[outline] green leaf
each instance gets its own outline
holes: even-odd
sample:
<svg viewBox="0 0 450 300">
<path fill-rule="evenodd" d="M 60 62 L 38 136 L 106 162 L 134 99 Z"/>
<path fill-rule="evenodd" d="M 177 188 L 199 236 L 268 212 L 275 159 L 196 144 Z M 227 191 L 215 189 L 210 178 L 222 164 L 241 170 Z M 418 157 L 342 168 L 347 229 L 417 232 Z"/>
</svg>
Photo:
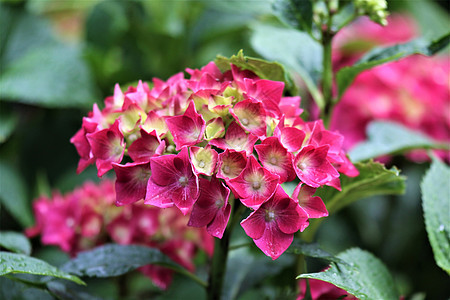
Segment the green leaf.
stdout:
<svg viewBox="0 0 450 300">
<path fill-rule="evenodd" d="M 0 161 L 0 202 L 17 221 L 24 227 L 29 227 L 34 223 L 33 218 L 29 204 L 27 200 L 27 190 L 25 184 L 17 171 L 2 161 Z"/>
<path fill-rule="evenodd" d="M 410 150 L 417 149 L 444 148 L 445 146 L 418 132 L 411 130 L 400 124 L 386 121 L 375 121 L 370 123 L 367 129 L 368 140 L 357 145 L 350 151 L 349 155 L 352 161 L 361 161 L 382 156 L 403 153 Z"/>
<path fill-rule="evenodd" d="M 257 23 L 252 26 L 253 32 L 251 38 L 251 44 L 255 51 L 265 58 L 272 61 L 276 61 L 283 64 L 289 69 L 299 74 L 307 86 L 317 104 L 321 107 L 323 104 L 323 99 L 316 85 L 321 77 L 322 71 L 322 54 L 323 50 L 321 45 L 304 32 L 300 32 L 294 29 L 284 28 L 267 25 L 261 23 Z"/>
<path fill-rule="evenodd" d="M 355 177 L 349 177 L 341 174 L 341 184 L 342 190 L 341 192 L 331 187 L 326 186 L 318 189 L 314 195 L 319 196 L 325 201 L 328 210 L 330 214 L 334 213 L 340 209 L 358 200 L 369 197 L 369 196 L 380 195 L 402 194 L 405 190 L 405 183 L 406 177 L 400 176 L 400 172 L 395 166 L 388 170 L 385 166 L 376 162 L 371 161 L 363 163 L 356 163 L 355 166 L 360 172 L 359 176 Z"/>
<path fill-rule="evenodd" d="M 424 213 L 425 223 L 427 232 L 437 265 L 450 274 L 450 220 L 449 216 L 450 210 L 450 191 L 449 187 L 450 177 L 450 168 L 442 162 L 434 158 L 431 167 L 425 175 L 421 184 L 422 196 L 422 202 Z"/>
<path fill-rule="evenodd" d="M 0 231 L 0 246 L 14 252 L 29 255 L 31 254 L 31 245 L 29 241 L 23 234 L 15 232 L 7 231 Z"/>
<path fill-rule="evenodd" d="M 5 142 L 15 129 L 17 126 L 19 119 L 17 114 L 11 111 L 5 112 L 6 108 L 5 110 L 1 105 L 0 108 L 0 143 L 1 143 Z"/>
<path fill-rule="evenodd" d="M 28 13 L 21 9 L 8 7 L 0 5 L 1 35 L 0 62 L 2 66 L 2 71 L 0 75 L 0 100 L 10 101 L 49 107 L 86 107 L 92 104 L 95 97 L 95 90 L 89 69 L 83 58 L 80 50 L 66 45 L 59 41 L 53 36 L 51 25 L 48 21 L 41 17 Z"/>
<path fill-rule="evenodd" d="M 347 263 L 345 264 L 337 263 L 333 263 L 330 268 L 325 271 L 317 273 L 312 273 L 299 275 L 297 278 L 308 278 L 322 280 L 333 284 L 345 290 L 360 299 L 369 299 L 398 300 L 399 297 L 395 287 L 393 279 L 389 272 L 382 262 L 370 253 L 357 248 L 353 248 L 339 254 L 338 257 Z"/>
<path fill-rule="evenodd" d="M 293 243 L 289 247 L 286 251 L 287 253 L 302 254 L 306 256 L 322 259 L 331 262 L 341 263 L 345 263 L 344 261 L 330 253 L 322 249 L 319 244 L 315 243 L 308 243 L 298 239 L 294 239 Z"/>
<path fill-rule="evenodd" d="M 32 285 L 27 284 L 23 282 L 15 280 L 15 278 L 8 278 L 4 276 L 0 276 L 0 299 L 5 300 L 37 300 L 35 299 L 44 300 L 54 300 L 54 298 L 45 290 L 40 287 L 37 288 Z"/>
<path fill-rule="evenodd" d="M 274 11 L 279 15 L 280 19 L 289 25 L 295 28 L 305 31 L 310 32 L 312 27 L 313 7 L 311 0 L 277 0 L 273 6 Z"/>
<path fill-rule="evenodd" d="M 1 95 L 2 100 L 25 103 L 47 107 L 86 107 L 91 106 L 95 97 L 93 82 L 88 67 L 82 58 L 80 50 L 67 46 L 60 45 L 56 46 L 53 45 L 34 49 L 19 59 L 13 64 L 6 68 L 0 77 L 0 85 L 2 86 Z"/>
<path fill-rule="evenodd" d="M 81 252 L 75 258 L 63 265 L 62 270 L 81 276 L 96 277 L 112 277 L 124 274 L 142 266 L 150 264 L 155 264 L 167 267 L 184 274 L 185 270 L 157 249 L 143 246 L 131 245 L 125 245 L 110 244 L 98 247 L 92 250 Z"/>
<path fill-rule="evenodd" d="M 223 72 L 231 69 L 230 64 L 233 64 L 240 68 L 245 70 L 249 70 L 253 72 L 261 78 L 266 79 L 285 82 L 288 87 L 292 85 L 291 81 L 283 66 L 278 63 L 266 61 L 262 59 L 255 58 L 244 56 L 243 51 L 244 50 L 240 50 L 237 55 L 234 55 L 229 58 L 219 55 L 216 57 L 215 62 L 219 69 Z"/>
<path fill-rule="evenodd" d="M 84 284 L 84 282 L 76 276 L 68 274 L 49 264 L 44 261 L 28 256 L 21 254 L 12 253 L 6 252 L 0 252 L 0 276 L 2 275 L 20 273 L 39 275 L 50 276 L 70 280 L 76 283 L 80 284 Z"/>
<path fill-rule="evenodd" d="M 339 70 L 336 75 L 336 79 L 338 88 L 338 99 L 340 99 L 346 90 L 351 84 L 357 75 L 363 71 L 388 62 L 395 61 L 413 54 L 421 54 L 431 56 L 447 46 L 450 42 L 450 33 L 449 33 L 434 41 L 429 41 L 420 38 L 404 44 L 399 44 L 395 46 L 375 48 L 365 55 L 356 63 L 353 66 L 345 67 Z"/>
</svg>

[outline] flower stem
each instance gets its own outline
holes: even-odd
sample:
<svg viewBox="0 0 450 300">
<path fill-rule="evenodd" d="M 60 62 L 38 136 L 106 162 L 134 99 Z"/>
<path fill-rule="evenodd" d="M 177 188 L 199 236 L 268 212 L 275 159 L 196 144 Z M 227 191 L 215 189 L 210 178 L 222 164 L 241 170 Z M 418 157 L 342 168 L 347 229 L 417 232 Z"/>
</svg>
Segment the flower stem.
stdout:
<svg viewBox="0 0 450 300">
<path fill-rule="evenodd" d="M 222 299 L 222 293 L 223 285 L 226 273 L 226 265 L 228 256 L 230 240 L 231 234 L 235 226 L 240 220 L 245 207 L 236 201 L 236 204 L 234 208 L 234 212 L 230 218 L 230 222 L 228 226 L 224 232 L 222 239 L 215 238 L 214 252 L 213 256 L 212 261 L 207 289 L 207 300 L 217 300 Z"/>
</svg>

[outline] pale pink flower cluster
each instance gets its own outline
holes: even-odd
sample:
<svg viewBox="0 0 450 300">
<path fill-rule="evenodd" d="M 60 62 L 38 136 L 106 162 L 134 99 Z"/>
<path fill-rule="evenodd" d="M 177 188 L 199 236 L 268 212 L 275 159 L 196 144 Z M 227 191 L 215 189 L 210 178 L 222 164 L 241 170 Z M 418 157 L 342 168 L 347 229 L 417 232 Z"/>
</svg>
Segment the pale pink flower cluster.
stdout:
<svg viewBox="0 0 450 300">
<path fill-rule="evenodd" d="M 173 260 L 191 271 L 194 270 L 193 258 L 201 248 L 211 255 L 213 251 L 213 238 L 202 229 L 186 227 L 188 218 L 184 216 L 176 209 L 161 209 L 139 203 L 121 207 L 114 206 L 115 199 L 114 182 L 110 180 L 104 180 L 99 184 L 87 182 L 73 191 L 64 195 L 56 192 L 50 197 L 42 196 L 35 200 L 33 204 L 36 225 L 26 230 L 27 236 L 41 235 L 42 244 L 57 246 L 72 256 L 83 250 L 87 250 L 106 243 L 114 242 L 120 244 L 137 244 L 159 249 Z M 161 288 L 167 288 L 172 279 L 172 270 L 154 265 L 148 265 L 139 269 Z"/>
<path fill-rule="evenodd" d="M 275 259 L 281 255 L 291 243 L 295 232 L 304 230 L 309 225 L 308 218 L 315 218 L 329 215 L 321 198 L 313 196 L 317 188 L 326 185 L 340 189 L 339 172 L 352 176 L 359 174 L 341 149 L 343 137 L 325 129 L 321 121 L 305 122 L 300 117 L 300 97 L 283 97 L 284 82 L 260 79 L 253 72 L 230 65 L 229 70 L 223 73 L 212 61 L 200 70 L 187 69 L 190 78 L 185 79 L 182 72 L 164 81 L 153 79 L 152 89 L 148 84 L 140 82 L 137 87 L 130 87 L 124 92 L 116 85 L 114 96 L 105 99 L 105 107 L 102 111 L 95 104 L 93 111 L 83 121 L 82 127 L 71 140 L 81 157 L 78 171 L 95 162 L 100 177 L 112 168 L 116 174 L 117 205 L 129 204 L 144 199 L 145 203 L 164 208 L 175 206 L 185 215 L 190 215 L 188 226 L 206 227 L 207 232 L 216 237 L 222 238 L 232 211 L 240 203 L 250 209 L 251 213 L 241 224 L 247 234 L 265 254 Z M 292 195 L 287 195 L 281 184 L 292 181 L 298 185 Z"/>
<path fill-rule="evenodd" d="M 446 143 L 450 143 L 450 56 L 443 56 L 427 57 L 419 55 L 414 55 L 395 62 L 387 63 L 361 73 L 346 92 L 341 101 L 336 107 L 332 118 L 331 129 L 338 131 L 345 136 L 344 146 L 347 150 L 366 138 L 365 131 L 368 124 L 374 120 L 385 120 L 394 121 L 421 132 L 439 141 Z M 413 20 L 405 16 L 394 15 L 388 19 L 389 23 L 385 28 L 364 18 L 340 32 L 336 37 L 334 63 L 335 67 L 339 68 L 357 60 L 362 55 L 361 48 L 354 45 L 366 45 L 366 51 L 375 46 L 388 45 L 405 42 L 416 36 L 417 32 Z M 410 157 L 417 160 L 422 160 L 427 157 L 422 152 L 415 152 Z M 442 151 L 441 156 L 449 160 L 450 153 Z"/>
</svg>

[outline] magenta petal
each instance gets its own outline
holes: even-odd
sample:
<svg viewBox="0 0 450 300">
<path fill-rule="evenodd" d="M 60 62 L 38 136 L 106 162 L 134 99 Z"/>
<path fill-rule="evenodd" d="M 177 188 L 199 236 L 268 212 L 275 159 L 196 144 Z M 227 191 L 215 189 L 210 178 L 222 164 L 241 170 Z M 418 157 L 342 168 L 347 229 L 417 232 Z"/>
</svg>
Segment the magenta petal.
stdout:
<svg viewBox="0 0 450 300">
<path fill-rule="evenodd" d="M 128 149 L 128 155 L 136 162 L 148 162 L 151 157 L 155 155 L 161 142 L 155 130 L 148 134 L 145 130 L 140 129 L 141 137 L 136 140 L 132 143 Z"/>
<path fill-rule="evenodd" d="M 157 184 L 150 179 L 148 182 L 147 186 L 145 202 L 143 203 L 147 204 L 162 208 L 172 207 L 174 205 L 172 195 L 172 188 L 170 185 L 166 186 L 161 186 Z"/>
<path fill-rule="evenodd" d="M 242 226 L 247 235 L 253 239 L 257 239 L 261 238 L 264 233 L 266 224 L 265 219 L 265 214 L 263 210 L 257 210 L 253 212 L 248 216 L 248 217 L 241 222 L 241 226 Z"/>
<path fill-rule="evenodd" d="M 224 150 L 228 149 L 232 149 L 236 151 L 245 151 L 248 156 L 252 154 L 253 150 L 253 146 L 258 139 L 258 137 L 252 134 L 246 134 L 244 129 L 235 122 L 232 122 L 229 126 L 225 134 L 225 138 L 219 139 L 214 139 L 210 141 L 210 144 Z"/>
<path fill-rule="evenodd" d="M 202 139 L 205 131 L 206 123 L 202 116 L 196 112 L 195 105 L 193 101 L 191 101 L 188 106 L 188 107 L 183 115 L 171 117 L 167 117 L 166 120 L 167 125 L 174 138 L 174 142 L 178 150 L 185 146 L 190 146 L 199 143 Z"/>
<path fill-rule="evenodd" d="M 125 147 L 125 143 L 122 134 L 119 129 L 119 122 L 116 120 L 114 124 L 108 129 L 101 130 L 94 133 L 88 134 L 86 136 L 88 140 L 92 150 L 93 155 L 96 159 L 96 163 L 98 170 L 98 176 L 101 176 L 111 169 L 112 169 L 112 162 L 119 163 L 123 158 Z"/>
<path fill-rule="evenodd" d="M 113 167 L 116 174 L 116 181 L 115 185 L 116 195 L 116 205 L 121 206 L 119 205 L 129 204 L 145 198 L 146 192 L 147 183 L 149 178 L 151 174 L 149 161 L 142 163 L 130 163 L 123 165 L 113 163 Z"/>
<path fill-rule="evenodd" d="M 293 234 L 286 234 L 279 230 L 275 223 L 273 222 L 269 224 L 260 239 L 254 239 L 255 244 L 268 256 L 270 256 L 274 260 L 278 258 L 291 244 L 293 240 Z"/>
<path fill-rule="evenodd" d="M 218 211 L 215 217 L 211 223 L 207 226 L 207 232 L 211 234 L 211 235 L 221 239 L 226 228 L 230 217 L 231 209 L 231 205 L 227 204 L 222 212 L 222 210 Z"/>
<path fill-rule="evenodd" d="M 316 189 L 304 184 L 299 184 L 294 190 L 292 197 L 297 200 L 299 205 L 303 208 L 308 215 L 309 218 L 318 218 L 328 216 L 328 212 L 325 205 L 320 197 L 316 196 L 313 196 L 316 191 Z"/>
<path fill-rule="evenodd" d="M 231 150 L 227 149 L 218 155 L 218 165 L 217 178 L 228 179 L 236 178 L 242 171 L 245 167 L 247 163 L 246 155 L 244 151 L 238 152 Z"/>
<path fill-rule="evenodd" d="M 292 234 L 300 230 L 304 229 L 309 225 L 308 216 L 297 204 L 295 201 L 290 198 L 285 198 L 280 201 L 288 202 L 288 206 L 284 209 L 277 212 L 276 222 L 280 230 L 284 233 L 288 234 Z"/>
</svg>

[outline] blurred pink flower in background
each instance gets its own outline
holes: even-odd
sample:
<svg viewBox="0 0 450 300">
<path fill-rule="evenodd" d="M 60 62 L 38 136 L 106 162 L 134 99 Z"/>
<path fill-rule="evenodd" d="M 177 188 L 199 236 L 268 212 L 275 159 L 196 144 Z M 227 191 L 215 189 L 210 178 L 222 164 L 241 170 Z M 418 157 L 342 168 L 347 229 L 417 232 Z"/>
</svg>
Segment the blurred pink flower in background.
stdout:
<svg viewBox="0 0 450 300">
<path fill-rule="evenodd" d="M 366 139 L 365 131 L 366 127 L 372 120 L 385 120 L 394 121 L 404 125 L 413 130 L 419 131 L 438 141 L 450 143 L 450 80 L 449 76 L 450 64 L 450 59 L 449 55 L 443 56 L 427 57 L 420 55 L 414 55 L 395 62 L 387 63 L 361 73 L 345 93 L 340 102 L 336 107 L 331 122 L 331 130 L 336 130 L 345 136 L 343 147 L 349 151 L 355 144 Z M 418 36 L 417 27 L 413 20 L 403 15 L 393 15 L 388 19 L 389 25 L 383 27 L 370 21 L 366 18 L 362 18 L 340 32 L 335 38 L 333 63 L 336 70 L 353 63 L 361 57 L 363 53 L 375 46 L 386 46 L 406 42 Z M 426 160 L 425 152 L 416 151 L 408 156 L 416 161 Z M 448 160 L 450 156 L 448 152 L 440 151 L 440 155 Z"/>
<path fill-rule="evenodd" d="M 83 250 L 87 250 L 106 243 L 131 244 L 143 245 L 156 248 L 184 267 L 192 271 L 194 270 L 193 259 L 200 249 L 211 255 L 213 251 L 213 237 L 203 228 L 186 227 L 189 217 L 182 214 L 176 207 L 163 209 L 137 202 L 132 204 L 119 207 L 115 206 L 116 197 L 113 180 L 104 180 L 99 184 L 87 182 L 73 191 L 64 195 L 55 192 L 51 197 L 42 196 L 35 200 L 33 205 L 36 222 L 35 226 L 26 230 L 26 234 L 30 237 L 40 235 L 43 244 L 57 246 L 72 256 Z M 139 269 L 158 286 L 164 289 L 170 285 L 173 271 L 160 266 L 148 265 Z"/>
</svg>

